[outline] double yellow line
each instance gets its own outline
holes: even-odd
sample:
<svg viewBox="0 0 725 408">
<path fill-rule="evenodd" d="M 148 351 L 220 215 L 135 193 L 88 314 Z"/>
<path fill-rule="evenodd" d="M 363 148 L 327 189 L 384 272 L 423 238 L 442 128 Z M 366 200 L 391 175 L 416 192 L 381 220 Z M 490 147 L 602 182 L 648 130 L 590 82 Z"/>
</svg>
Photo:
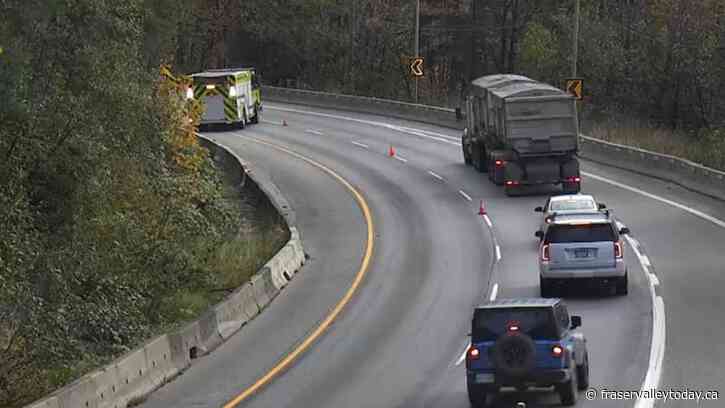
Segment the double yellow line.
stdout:
<svg viewBox="0 0 725 408">
<path fill-rule="evenodd" d="M 287 368 L 319 339 L 329 327 L 338 317 L 344 308 L 356 293 L 366 274 L 373 254 L 374 242 L 374 225 L 370 209 L 363 195 L 345 179 L 334 171 L 320 163 L 279 145 L 246 135 L 246 138 L 260 144 L 270 147 L 299 159 L 323 171 L 342 184 L 345 188 L 351 192 L 362 211 L 367 225 L 367 241 L 363 259 L 359 269 L 350 287 L 328 315 L 310 335 L 297 347 L 283 358 L 262 377 L 223 406 L 223 408 L 233 408 L 248 398 L 260 389 L 270 383 L 273 379 Z"/>
</svg>

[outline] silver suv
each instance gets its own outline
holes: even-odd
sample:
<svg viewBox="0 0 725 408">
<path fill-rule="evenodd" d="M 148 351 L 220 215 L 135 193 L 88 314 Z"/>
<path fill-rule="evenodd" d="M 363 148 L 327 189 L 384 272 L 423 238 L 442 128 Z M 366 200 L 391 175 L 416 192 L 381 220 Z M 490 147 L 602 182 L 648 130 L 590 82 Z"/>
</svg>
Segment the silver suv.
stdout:
<svg viewBox="0 0 725 408">
<path fill-rule="evenodd" d="M 589 280 L 599 285 L 613 285 L 618 295 L 628 294 L 628 275 L 623 241 L 621 235 L 630 233 L 627 228 L 617 229 L 615 220 L 606 213 L 595 212 L 588 214 L 579 214 L 557 215 L 546 226 L 544 231 L 540 230 L 535 233 L 541 240 L 539 251 L 540 286 L 542 297 L 552 297 L 560 284 L 569 281 Z"/>
</svg>

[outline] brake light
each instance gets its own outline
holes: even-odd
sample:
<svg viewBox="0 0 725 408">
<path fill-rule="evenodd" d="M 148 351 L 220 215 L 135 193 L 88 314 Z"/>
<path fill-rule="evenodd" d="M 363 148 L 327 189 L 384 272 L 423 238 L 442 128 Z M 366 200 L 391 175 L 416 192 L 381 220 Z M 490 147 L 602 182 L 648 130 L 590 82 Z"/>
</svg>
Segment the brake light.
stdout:
<svg viewBox="0 0 725 408">
<path fill-rule="evenodd" d="M 541 260 L 544 261 L 550 261 L 550 245 L 548 244 L 544 244 L 541 248 Z"/>
<path fill-rule="evenodd" d="M 582 179 L 578 176 L 571 176 L 566 178 L 566 181 L 572 183 L 579 183 L 581 180 Z"/>
<path fill-rule="evenodd" d="M 515 186 L 520 184 L 520 182 L 518 181 L 512 180 L 508 180 L 504 183 L 508 186 Z"/>
<path fill-rule="evenodd" d="M 622 245 L 621 242 L 614 242 L 614 250 L 615 258 L 620 259 L 624 258 L 623 257 Z"/>
<path fill-rule="evenodd" d="M 503 166 L 505 162 L 502 160 L 495 160 L 495 166 L 497 167 L 501 167 Z"/>
<path fill-rule="evenodd" d="M 564 353 L 564 349 L 559 345 L 554 345 L 551 350 L 552 352 L 552 356 L 556 358 L 560 358 L 563 354 Z"/>
<path fill-rule="evenodd" d="M 471 346 L 469 349 L 467 354 L 469 361 L 476 360 L 478 360 L 480 357 L 480 353 L 479 349 L 474 346 Z"/>
</svg>

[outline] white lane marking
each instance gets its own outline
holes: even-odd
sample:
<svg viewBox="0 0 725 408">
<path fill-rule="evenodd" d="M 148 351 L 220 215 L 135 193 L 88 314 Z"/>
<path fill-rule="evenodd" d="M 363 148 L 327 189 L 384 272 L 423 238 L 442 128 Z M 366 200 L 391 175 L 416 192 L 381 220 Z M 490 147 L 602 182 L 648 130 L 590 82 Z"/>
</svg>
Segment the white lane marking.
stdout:
<svg viewBox="0 0 725 408">
<path fill-rule="evenodd" d="M 314 134 L 320 136 L 324 136 L 324 133 L 318 130 L 307 129 L 305 132 L 307 133 Z"/>
<path fill-rule="evenodd" d="M 465 191 L 461 190 L 459 190 L 459 194 L 464 197 L 467 201 L 472 201 L 472 199 Z"/>
<path fill-rule="evenodd" d="M 400 161 L 404 163 L 407 163 L 408 160 L 401 156 L 397 155 L 394 156 L 395 159 Z"/>
<path fill-rule="evenodd" d="M 496 245 L 495 250 L 496 250 L 496 254 L 497 262 L 501 260 L 501 249 L 499 245 Z"/>
<path fill-rule="evenodd" d="M 429 174 L 433 177 L 441 181 L 444 181 L 443 177 L 430 170 L 429 169 L 428 174 Z"/>
<path fill-rule="evenodd" d="M 455 365 L 458 366 L 464 361 L 467 353 L 471 345 L 470 342 L 469 342 L 464 349 L 463 352 L 460 357 L 456 362 Z"/>
<path fill-rule="evenodd" d="M 582 172 L 583 175 L 608 184 L 633 192 L 652 199 L 672 206 L 708 221 L 725 229 L 725 221 L 712 216 L 700 211 L 679 203 L 651 193 L 646 192 L 637 188 L 603 177 L 586 172 Z"/>
<path fill-rule="evenodd" d="M 488 300 L 492 302 L 496 300 L 499 288 L 499 287 L 498 283 L 495 283 L 492 289 L 491 294 Z"/>
<path fill-rule="evenodd" d="M 354 141 L 352 141 L 352 145 L 353 144 L 360 147 L 367 149 L 369 146 L 365 144 Z"/>
<path fill-rule="evenodd" d="M 665 344 L 665 314 L 664 303 L 661 297 L 657 296 L 654 289 L 654 280 L 650 278 L 653 303 L 653 332 L 649 367 L 642 390 L 654 388 L 650 384 L 658 385 L 661 377 L 661 370 Z M 641 195 L 677 208 L 708 221 L 725 229 L 725 221 L 719 219 L 671 200 L 661 197 L 613 180 L 586 172 L 581 173 L 585 176 Z M 419 131 L 412 132 L 408 128 L 377 122 L 313 112 L 287 109 L 277 107 L 273 109 L 290 111 L 299 113 L 346 120 L 383 127 L 439 141 L 460 147 L 461 142 L 455 142 L 446 138 L 427 135 Z M 655 400 L 645 400 L 639 399 L 636 408 L 652 407 Z M 484 215 L 487 224 L 491 225 L 490 220 Z"/>
<path fill-rule="evenodd" d="M 483 217 L 485 221 L 489 228 L 492 228 L 493 226 L 492 222 L 486 213 Z"/>
<path fill-rule="evenodd" d="M 416 129 L 398 126 L 387 123 L 360 119 L 344 116 L 309 111 L 278 107 L 273 107 L 269 106 L 268 109 L 290 112 L 322 117 L 345 120 L 353 122 L 365 124 L 373 126 L 382 127 L 400 132 L 438 141 L 456 146 L 460 146 L 460 142 L 452 140 L 457 140 L 450 136 L 440 135 L 442 136 L 434 136 L 430 134 L 431 132 L 426 132 Z"/>
<path fill-rule="evenodd" d="M 662 297 L 656 294 L 656 288 L 660 283 L 658 277 L 650 271 L 651 264 L 648 257 L 639 251 L 639 246 L 635 239 L 627 235 L 624 237 L 629 243 L 639 260 L 643 270 L 649 282 L 649 289 L 652 301 L 652 311 L 653 315 L 651 344 L 650 349 L 650 357 L 645 379 L 641 387 L 641 391 L 645 391 L 657 388 L 660 382 L 666 342 L 666 321 L 664 303 Z M 638 398 L 634 408 L 650 408 L 654 407 L 655 399 L 650 399 Z"/>
</svg>

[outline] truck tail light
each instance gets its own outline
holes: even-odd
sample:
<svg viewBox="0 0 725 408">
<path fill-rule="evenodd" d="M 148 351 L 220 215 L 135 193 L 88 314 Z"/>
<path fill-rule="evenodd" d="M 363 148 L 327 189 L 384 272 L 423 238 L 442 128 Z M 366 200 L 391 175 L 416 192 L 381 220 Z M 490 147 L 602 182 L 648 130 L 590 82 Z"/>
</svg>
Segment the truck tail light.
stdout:
<svg viewBox="0 0 725 408">
<path fill-rule="evenodd" d="M 556 344 L 558 345 L 554 345 L 551 350 L 552 354 L 552 356 L 556 358 L 560 358 L 562 357 L 564 353 L 564 349 L 560 345 Z"/>
<path fill-rule="evenodd" d="M 621 242 L 614 242 L 614 254 L 616 259 L 622 259 L 623 257 L 623 253 L 622 246 Z"/>
<path fill-rule="evenodd" d="M 543 244 L 541 248 L 541 260 L 544 261 L 550 261 L 550 244 Z"/>
<path fill-rule="evenodd" d="M 513 180 L 507 180 L 505 183 L 505 185 L 510 186 L 517 186 L 521 183 L 519 181 Z"/>
<path fill-rule="evenodd" d="M 581 177 L 577 176 L 571 176 L 566 178 L 566 181 L 570 183 L 577 183 L 581 182 Z"/>
<path fill-rule="evenodd" d="M 495 166 L 498 167 L 503 167 L 505 163 L 503 160 L 495 160 Z"/>
</svg>

